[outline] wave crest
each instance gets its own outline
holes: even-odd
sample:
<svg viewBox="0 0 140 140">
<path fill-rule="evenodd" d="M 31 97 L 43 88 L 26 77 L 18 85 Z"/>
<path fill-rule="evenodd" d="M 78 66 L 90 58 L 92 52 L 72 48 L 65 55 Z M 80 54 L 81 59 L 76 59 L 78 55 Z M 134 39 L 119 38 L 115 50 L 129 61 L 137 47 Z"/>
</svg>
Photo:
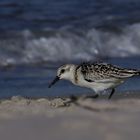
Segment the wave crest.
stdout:
<svg viewBox="0 0 140 140">
<path fill-rule="evenodd" d="M 20 32 L 13 32 L 5 38 L 1 37 L 0 40 L 0 65 L 15 64 L 29 63 L 48 62 L 69 61 L 88 60 L 94 60 L 98 58 L 107 57 L 129 57 L 133 56 L 140 55 L 140 24 L 133 24 L 135 25 L 128 26 L 123 29 L 122 28 L 122 32 L 118 33 L 107 31 L 98 30 L 94 28 L 86 31 L 74 31 L 66 29 L 54 30 L 46 30 L 39 32 L 32 32 L 28 30 Z"/>
</svg>

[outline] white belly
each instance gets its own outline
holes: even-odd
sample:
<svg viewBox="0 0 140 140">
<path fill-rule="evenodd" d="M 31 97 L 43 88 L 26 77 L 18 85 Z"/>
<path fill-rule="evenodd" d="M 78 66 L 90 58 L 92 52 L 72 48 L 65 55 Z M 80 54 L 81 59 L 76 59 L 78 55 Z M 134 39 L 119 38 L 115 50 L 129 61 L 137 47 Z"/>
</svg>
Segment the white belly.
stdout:
<svg viewBox="0 0 140 140">
<path fill-rule="evenodd" d="M 112 88 L 114 88 L 125 81 L 121 80 L 117 80 L 111 81 L 106 81 L 94 82 L 90 82 L 86 81 L 83 77 L 79 77 L 78 82 L 73 84 L 83 87 L 89 88 L 93 90 L 97 93 L 97 92 Z"/>
</svg>

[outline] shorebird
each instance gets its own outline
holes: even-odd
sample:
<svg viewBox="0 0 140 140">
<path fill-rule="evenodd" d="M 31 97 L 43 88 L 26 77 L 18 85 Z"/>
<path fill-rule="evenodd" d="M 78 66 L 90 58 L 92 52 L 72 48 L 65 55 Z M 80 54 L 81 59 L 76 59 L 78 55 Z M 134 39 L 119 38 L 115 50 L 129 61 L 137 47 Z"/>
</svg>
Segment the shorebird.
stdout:
<svg viewBox="0 0 140 140">
<path fill-rule="evenodd" d="M 59 68 L 58 69 L 56 78 L 50 83 L 49 88 L 61 79 L 69 80 L 70 81 L 75 85 L 77 85 L 83 87 L 89 88 L 93 90 L 94 90 L 95 94 L 93 94 L 93 97 L 98 97 L 100 92 L 107 89 L 111 89 L 111 92 L 108 98 L 109 99 L 111 99 L 112 95 L 114 94 L 115 90 L 116 87 L 121 84 L 129 78 L 138 75 L 140 75 L 140 70 L 123 68 L 109 64 L 105 63 L 90 63 L 86 62 L 88 63 L 83 63 L 79 65 L 69 64 L 64 65 Z"/>
</svg>

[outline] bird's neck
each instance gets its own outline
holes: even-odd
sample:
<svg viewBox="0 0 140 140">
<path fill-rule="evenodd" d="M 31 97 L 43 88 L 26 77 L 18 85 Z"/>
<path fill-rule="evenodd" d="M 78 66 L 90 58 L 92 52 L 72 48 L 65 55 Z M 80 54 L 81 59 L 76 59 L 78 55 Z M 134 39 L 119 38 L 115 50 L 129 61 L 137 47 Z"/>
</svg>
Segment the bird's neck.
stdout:
<svg viewBox="0 0 140 140">
<path fill-rule="evenodd" d="M 69 77 L 69 80 L 74 84 L 76 84 L 78 80 L 77 67 L 76 65 L 73 65 L 71 69 L 71 72 L 69 73 L 71 73 Z"/>
</svg>

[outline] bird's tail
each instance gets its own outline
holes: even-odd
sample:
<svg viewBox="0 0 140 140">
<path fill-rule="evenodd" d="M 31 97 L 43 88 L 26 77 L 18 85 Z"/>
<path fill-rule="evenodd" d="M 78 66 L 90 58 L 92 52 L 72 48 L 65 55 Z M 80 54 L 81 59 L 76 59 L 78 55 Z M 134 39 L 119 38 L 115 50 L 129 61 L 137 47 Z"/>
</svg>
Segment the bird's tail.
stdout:
<svg viewBox="0 0 140 140">
<path fill-rule="evenodd" d="M 140 70 L 138 70 L 133 73 L 136 75 L 140 75 Z"/>
<path fill-rule="evenodd" d="M 123 69 L 125 70 L 121 71 L 121 76 L 126 77 L 139 76 L 140 74 L 140 70 L 132 69 Z"/>
<path fill-rule="evenodd" d="M 126 72 L 134 75 L 140 75 L 140 70 L 132 69 L 130 69 Z"/>
</svg>

